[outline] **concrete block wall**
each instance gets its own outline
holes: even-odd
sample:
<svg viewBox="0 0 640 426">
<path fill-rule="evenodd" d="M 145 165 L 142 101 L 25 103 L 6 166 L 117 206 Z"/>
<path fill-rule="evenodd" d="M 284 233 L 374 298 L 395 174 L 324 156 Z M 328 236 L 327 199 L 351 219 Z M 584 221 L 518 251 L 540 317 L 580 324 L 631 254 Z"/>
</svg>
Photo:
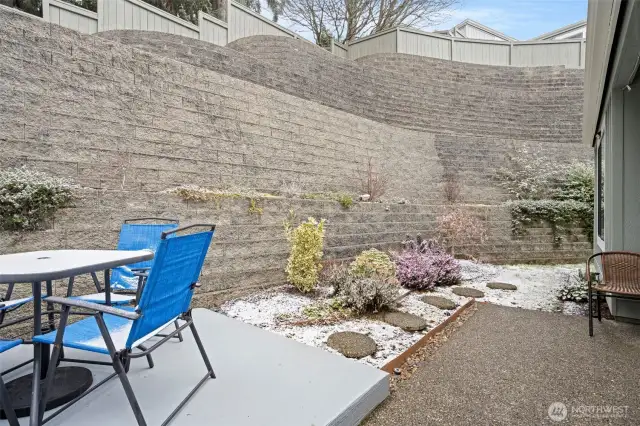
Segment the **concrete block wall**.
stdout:
<svg viewBox="0 0 640 426">
<path fill-rule="evenodd" d="M 183 223 L 212 222 L 219 224 L 214 245 L 209 255 L 198 303 L 211 304 L 213 299 L 283 282 L 287 251 L 281 223 L 292 208 L 302 220 L 309 216 L 327 218 L 327 259 L 346 259 L 369 247 L 390 248 L 398 245 L 407 234 L 433 235 L 436 217 L 444 211 L 441 189 L 446 153 L 441 141 L 442 134 L 404 128 L 344 111 L 337 96 L 333 106 L 291 95 L 270 80 L 271 66 L 237 52 L 220 61 L 228 66 L 227 73 L 213 69 L 214 56 L 188 54 L 188 61 L 173 54 L 143 50 L 98 36 L 86 36 L 0 6 L 0 164 L 1 168 L 25 166 L 72 179 L 79 186 L 76 205 L 59 212 L 45 230 L 27 233 L 0 232 L 0 253 L 49 248 L 112 248 L 116 244 L 118 228 L 124 218 L 148 216 L 178 217 Z M 248 214 L 249 199 L 222 200 L 221 204 L 185 202 L 163 191 L 185 183 L 217 188 L 243 188 L 273 192 L 294 184 L 306 192 L 353 190 L 368 155 L 389 172 L 391 197 L 384 203 L 359 203 L 345 211 L 337 202 L 278 198 L 259 199 L 263 215 Z M 487 245 L 464 248 L 474 256 L 495 262 L 581 260 L 588 242 L 578 240 L 558 249 L 553 247 L 549 231 L 542 226 L 523 242 L 511 238 L 510 218 L 503 205 L 472 208 L 488 220 L 492 235 Z M 228 75 L 229 71 L 250 74 L 257 69 L 263 85 Z M 394 198 L 410 199 L 411 204 L 395 204 Z M 500 142 L 489 138 L 489 145 Z"/>
<path fill-rule="evenodd" d="M 105 37 L 146 50 L 277 89 L 290 94 L 395 126 L 438 133 L 478 135 L 489 135 L 500 138 L 565 143 L 580 142 L 583 70 L 567 70 L 557 67 L 525 68 L 483 66 L 419 57 L 423 74 L 432 75 L 430 79 L 415 77 L 401 69 L 387 69 L 337 57 L 299 40 L 273 36 L 255 36 L 236 40 L 224 48 L 174 35 L 133 31 L 119 31 L 99 34 Z"/>
</svg>

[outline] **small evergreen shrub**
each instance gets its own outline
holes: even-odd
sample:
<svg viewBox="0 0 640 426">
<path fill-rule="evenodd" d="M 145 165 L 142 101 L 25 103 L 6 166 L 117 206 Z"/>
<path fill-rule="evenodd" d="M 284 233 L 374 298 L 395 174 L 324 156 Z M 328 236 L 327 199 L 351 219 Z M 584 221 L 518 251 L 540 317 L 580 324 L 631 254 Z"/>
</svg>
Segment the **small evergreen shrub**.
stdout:
<svg viewBox="0 0 640 426">
<path fill-rule="evenodd" d="M 350 273 L 355 277 L 360 277 L 367 278 L 378 277 L 382 279 L 394 279 L 396 270 L 395 265 L 387 254 L 376 249 L 370 249 L 362 252 L 350 265 Z"/>
<path fill-rule="evenodd" d="M 357 313 L 363 313 L 376 312 L 392 306 L 398 294 L 398 287 L 394 279 L 383 279 L 377 276 L 367 277 L 361 277 L 349 276 L 342 284 L 340 288 L 340 295 L 344 298 L 345 304 Z"/>
<path fill-rule="evenodd" d="M 397 281 L 394 277 L 390 276 L 383 278 L 373 272 L 369 277 L 359 276 L 355 276 L 352 272 L 352 268 L 345 265 L 338 264 L 334 264 L 327 267 L 323 270 L 323 283 L 334 287 L 335 291 L 334 296 L 343 302 L 344 307 L 349 308 L 354 314 L 360 314 L 374 312 L 390 307 L 394 302 L 397 297 L 398 289 Z"/>
<path fill-rule="evenodd" d="M 324 285 L 334 287 L 334 294 L 339 294 L 343 284 L 349 276 L 349 269 L 345 265 L 339 264 L 334 263 L 324 267 L 321 273 L 321 281 Z"/>
<path fill-rule="evenodd" d="M 409 289 L 422 290 L 431 290 L 436 286 L 448 286 L 453 285 L 459 282 L 461 278 L 461 268 L 459 262 L 451 255 L 439 247 L 432 241 L 423 241 L 419 235 L 416 242 L 411 241 L 405 242 L 405 250 L 395 256 L 397 271 L 396 276 L 401 285 Z"/>
<path fill-rule="evenodd" d="M 286 268 L 287 280 L 302 292 L 309 292 L 314 290 L 319 280 L 319 274 L 322 268 L 321 260 L 323 255 L 324 225 L 324 219 L 319 222 L 311 217 L 305 222 L 304 222 L 294 229 L 289 221 L 285 221 L 285 232 L 290 245 L 290 254 Z"/>
<path fill-rule="evenodd" d="M 564 286 L 560 288 L 558 298 L 562 301 L 571 301 L 579 303 L 584 303 L 588 302 L 588 282 L 585 278 L 584 273 L 580 270 L 577 276 L 575 275 L 570 275 L 567 279 L 567 281 Z"/>
<path fill-rule="evenodd" d="M 353 204 L 353 197 L 350 195 L 342 193 L 338 193 L 340 194 L 337 194 L 336 199 L 344 209 L 349 209 Z"/>
<path fill-rule="evenodd" d="M 72 192 L 73 186 L 70 182 L 64 179 L 53 177 L 45 173 L 29 170 L 25 168 L 11 169 L 0 172 L 0 224 L 2 229 L 11 231 L 22 230 L 35 230 L 41 228 L 44 222 L 52 217 L 58 209 L 69 206 L 73 198 Z"/>
</svg>

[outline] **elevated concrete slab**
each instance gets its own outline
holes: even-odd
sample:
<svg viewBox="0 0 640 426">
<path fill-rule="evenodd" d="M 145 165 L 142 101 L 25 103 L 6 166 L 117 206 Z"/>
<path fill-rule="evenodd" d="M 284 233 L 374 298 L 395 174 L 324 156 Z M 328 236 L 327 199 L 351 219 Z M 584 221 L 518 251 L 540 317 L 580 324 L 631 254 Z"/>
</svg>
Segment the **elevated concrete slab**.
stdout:
<svg viewBox="0 0 640 426">
<path fill-rule="evenodd" d="M 195 309 L 194 315 L 195 322 L 218 378 L 206 383 L 174 420 L 172 426 L 218 425 L 233 426 L 285 426 L 356 425 L 375 407 L 387 397 L 389 392 L 387 375 L 382 371 L 243 323 L 205 309 Z M 144 358 L 133 360 L 129 376 L 149 426 L 159 425 L 204 374 L 206 370 L 191 334 L 187 330 L 184 342 L 170 341 L 153 353 L 155 368 L 149 369 Z M 84 426 L 90 423 L 105 426 L 135 425 L 135 419 L 118 378 L 112 380 L 51 421 L 50 425 Z M 23 346 L 3 354 L 0 358 L 2 370 L 30 357 L 32 350 L 30 346 Z M 105 366 L 89 366 L 96 382 L 107 376 L 113 369 Z M 103 356 L 68 349 L 67 356 L 105 360 Z M 4 378 L 10 380 L 29 371 L 28 365 Z M 26 418 L 21 420 L 21 425 L 29 424 Z M 0 421 L 0 426 L 6 425 L 8 421 Z"/>
</svg>

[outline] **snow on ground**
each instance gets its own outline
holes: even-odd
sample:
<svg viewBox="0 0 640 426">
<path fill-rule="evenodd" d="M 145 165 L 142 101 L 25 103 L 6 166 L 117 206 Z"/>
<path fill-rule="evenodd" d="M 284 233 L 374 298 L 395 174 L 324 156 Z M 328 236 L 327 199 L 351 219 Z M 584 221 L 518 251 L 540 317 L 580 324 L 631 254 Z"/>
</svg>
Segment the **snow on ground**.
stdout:
<svg viewBox="0 0 640 426">
<path fill-rule="evenodd" d="M 550 266 L 530 265 L 498 265 L 484 264 L 461 260 L 462 272 L 462 286 L 475 288 L 485 293 L 485 297 L 477 300 L 500 305 L 553 312 L 563 312 L 567 314 L 582 314 L 581 306 L 574 303 L 564 303 L 557 299 L 558 290 L 567 283 L 570 276 L 576 276 L 583 265 L 554 265 Z M 513 284 L 519 288 L 515 291 L 495 290 L 486 287 L 487 282 L 499 282 Z M 468 299 L 454 295 L 451 288 L 437 288 L 436 291 L 453 300 L 463 303 Z"/>
<path fill-rule="evenodd" d="M 293 325 L 291 319 L 304 318 L 303 309 L 316 304 L 330 296 L 330 289 L 323 289 L 315 296 L 300 295 L 286 286 L 260 292 L 249 296 L 227 302 L 221 306 L 221 311 L 230 317 L 288 337 L 305 344 L 336 353 L 325 344 L 328 336 L 337 331 L 353 331 L 369 335 L 378 344 L 378 351 L 372 356 L 363 358 L 359 361 L 379 368 L 410 347 L 432 328 L 444 321 L 453 312 L 440 310 L 419 300 L 427 293 L 402 291 L 398 294 L 406 295 L 399 300 L 398 310 L 420 316 L 427 320 L 429 327 L 422 332 L 409 332 L 372 318 L 350 319 L 330 324 Z M 570 275 L 577 274 L 582 265 L 529 266 L 525 265 L 503 266 L 463 261 L 461 261 L 463 282 L 459 285 L 475 288 L 484 292 L 486 297 L 477 300 L 501 305 L 584 316 L 584 306 L 569 302 L 560 302 L 556 296 L 558 291 L 567 281 Z M 437 293 L 458 303 L 458 308 L 470 299 L 453 294 L 451 288 L 439 287 L 432 294 Z M 496 281 L 514 284 L 519 288 L 515 291 L 495 290 L 487 288 L 486 283 Z"/>
</svg>

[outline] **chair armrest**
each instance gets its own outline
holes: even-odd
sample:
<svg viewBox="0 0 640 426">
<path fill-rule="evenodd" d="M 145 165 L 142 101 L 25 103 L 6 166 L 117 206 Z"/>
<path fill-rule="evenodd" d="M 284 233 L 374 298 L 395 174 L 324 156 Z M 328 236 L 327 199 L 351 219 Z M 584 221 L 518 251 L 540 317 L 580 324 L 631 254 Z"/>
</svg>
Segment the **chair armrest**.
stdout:
<svg viewBox="0 0 640 426">
<path fill-rule="evenodd" d="M 150 267 L 139 267 L 135 268 L 131 268 L 129 269 L 133 272 L 137 272 L 148 271 L 152 268 Z"/>
<path fill-rule="evenodd" d="M 149 272 L 147 271 L 134 271 L 131 273 L 135 276 L 140 277 L 147 277 L 149 276 Z"/>
<path fill-rule="evenodd" d="M 51 296 L 44 299 L 46 302 L 87 309 L 99 312 L 113 315 L 132 320 L 138 319 L 141 315 L 135 312 L 123 310 L 112 306 L 102 305 L 78 299 L 74 299 L 61 297 Z"/>
</svg>

